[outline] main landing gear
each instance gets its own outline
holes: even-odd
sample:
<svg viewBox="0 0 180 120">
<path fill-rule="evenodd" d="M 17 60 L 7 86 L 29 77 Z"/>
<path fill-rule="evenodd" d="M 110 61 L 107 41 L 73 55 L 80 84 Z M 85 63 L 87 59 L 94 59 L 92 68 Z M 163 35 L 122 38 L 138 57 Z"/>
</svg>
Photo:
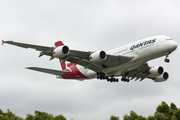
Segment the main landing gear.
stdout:
<svg viewBox="0 0 180 120">
<path fill-rule="evenodd" d="M 164 60 L 165 62 L 169 63 L 170 61 L 168 58 L 170 53 L 170 51 L 167 55 L 166 53 L 166 56 Z"/>
<path fill-rule="evenodd" d="M 127 78 L 122 77 L 121 80 L 122 81 L 127 82 L 131 81 Z"/>
<path fill-rule="evenodd" d="M 101 72 L 97 72 L 97 79 L 103 80 L 107 80 L 109 82 L 118 82 L 119 80 L 119 79 L 112 77 L 105 76 L 105 73 Z"/>
<path fill-rule="evenodd" d="M 105 73 L 101 72 L 97 72 L 97 79 L 103 80 L 107 80 L 109 82 L 119 82 L 119 79 L 112 77 L 105 76 Z M 121 81 L 128 82 L 129 82 L 129 79 L 125 78 L 126 77 L 122 77 L 121 80 Z"/>
</svg>

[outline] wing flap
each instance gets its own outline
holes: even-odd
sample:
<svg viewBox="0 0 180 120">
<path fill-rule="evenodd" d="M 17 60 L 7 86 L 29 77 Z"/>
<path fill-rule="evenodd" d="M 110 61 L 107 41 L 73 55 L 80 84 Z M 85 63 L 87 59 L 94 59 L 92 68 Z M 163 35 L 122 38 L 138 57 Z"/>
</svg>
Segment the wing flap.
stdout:
<svg viewBox="0 0 180 120">
<path fill-rule="evenodd" d="M 54 75 L 64 75 L 68 73 L 68 71 L 66 71 L 54 70 L 45 68 L 33 67 L 29 67 L 25 68 L 28 69 L 37 71 L 46 73 Z"/>
</svg>

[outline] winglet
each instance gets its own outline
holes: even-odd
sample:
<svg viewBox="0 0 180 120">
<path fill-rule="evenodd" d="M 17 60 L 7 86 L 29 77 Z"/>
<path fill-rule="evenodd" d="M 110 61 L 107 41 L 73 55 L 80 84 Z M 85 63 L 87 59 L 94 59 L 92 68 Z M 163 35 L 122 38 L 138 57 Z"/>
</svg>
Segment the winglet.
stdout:
<svg viewBox="0 0 180 120">
<path fill-rule="evenodd" d="M 5 42 L 4 39 L 3 41 L 2 39 L 2 46 Z"/>
</svg>

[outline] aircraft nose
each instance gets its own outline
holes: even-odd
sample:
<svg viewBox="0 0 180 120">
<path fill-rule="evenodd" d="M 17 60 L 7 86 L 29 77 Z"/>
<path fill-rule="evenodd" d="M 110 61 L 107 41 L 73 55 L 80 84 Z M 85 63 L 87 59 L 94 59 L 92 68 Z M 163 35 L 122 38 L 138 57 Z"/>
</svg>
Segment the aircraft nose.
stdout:
<svg viewBox="0 0 180 120">
<path fill-rule="evenodd" d="M 172 40 L 171 42 L 170 40 L 169 46 L 171 50 L 172 53 L 177 47 L 178 46 L 176 41 Z"/>
</svg>

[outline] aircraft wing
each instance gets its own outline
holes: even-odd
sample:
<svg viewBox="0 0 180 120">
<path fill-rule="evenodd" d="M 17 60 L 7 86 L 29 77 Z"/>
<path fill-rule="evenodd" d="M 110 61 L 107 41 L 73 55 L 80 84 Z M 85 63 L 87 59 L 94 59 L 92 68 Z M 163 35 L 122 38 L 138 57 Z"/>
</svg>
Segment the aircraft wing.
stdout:
<svg viewBox="0 0 180 120">
<path fill-rule="evenodd" d="M 89 56 L 95 51 L 87 51 L 71 50 L 71 48 L 69 54 L 63 57 L 60 57 L 62 60 L 61 64 L 62 63 L 66 61 L 73 62 L 71 63 L 78 64 L 85 67 L 97 72 L 105 68 L 109 68 L 118 66 L 126 63 L 130 61 L 135 57 L 131 56 L 124 56 L 113 54 L 107 54 L 107 59 L 97 63 L 93 63 L 89 60 Z M 42 55 L 47 55 L 51 57 L 50 60 L 52 60 L 54 58 L 52 52 L 57 47 L 51 47 L 36 45 L 29 44 L 16 42 L 10 41 L 3 41 L 2 39 L 2 46 L 5 43 L 13 45 L 20 47 L 27 48 L 31 48 L 36 50 L 41 51 L 39 57 L 44 56 Z M 40 70 L 44 72 L 44 70 L 39 68 L 30 68 L 34 70 L 40 71 Z M 60 41 L 59 41 L 55 43 L 62 42 Z"/>
<path fill-rule="evenodd" d="M 34 49 L 38 51 L 43 51 L 40 53 L 46 54 L 44 55 L 52 56 L 52 50 L 55 48 L 51 47 L 36 45 L 29 44 L 23 43 L 22 43 L 11 41 L 3 41 L 2 39 L 2 45 L 5 43 L 12 45 L 14 45 L 20 47 L 26 48 L 30 48 Z"/>
<path fill-rule="evenodd" d="M 84 66 L 86 68 L 88 68 L 95 71 L 98 71 L 104 68 L 109 68 L 118 66 L 126 63 L 132 60 L 135 57 L 123 56 L 117 55 L 107 54 L 107 56 L 106 60 L 96 63 L 93 63 L 89 61 L 89 56 L 91 52 L 88 52 L 84 53 L 83 51 L 83 56 L 81 56 L 81 51 L 76 51 L 70 50 L 73 51 L 74 54 L 71 54 L 71 51 L 69 55 L 70 56 L 73 56 L 68 58 L 67 58 L 68 56 L 67 56 L 63 58 L 60 59 L 67 61 L 66 60 L 71 62 L 77 64 Z M 76 55 L 78 52 L 79 56 L 74 56 L 75 53 Z"/>
<path fill-rule="evenodd" d="M 49 69 L 36 67 L 27 67 L 26 69 L 34 70 L 37 71 L 46 73 L 54 75 L 64 75 L 68 73 L 68 71 L 62 71 Z"/>
</svg>

